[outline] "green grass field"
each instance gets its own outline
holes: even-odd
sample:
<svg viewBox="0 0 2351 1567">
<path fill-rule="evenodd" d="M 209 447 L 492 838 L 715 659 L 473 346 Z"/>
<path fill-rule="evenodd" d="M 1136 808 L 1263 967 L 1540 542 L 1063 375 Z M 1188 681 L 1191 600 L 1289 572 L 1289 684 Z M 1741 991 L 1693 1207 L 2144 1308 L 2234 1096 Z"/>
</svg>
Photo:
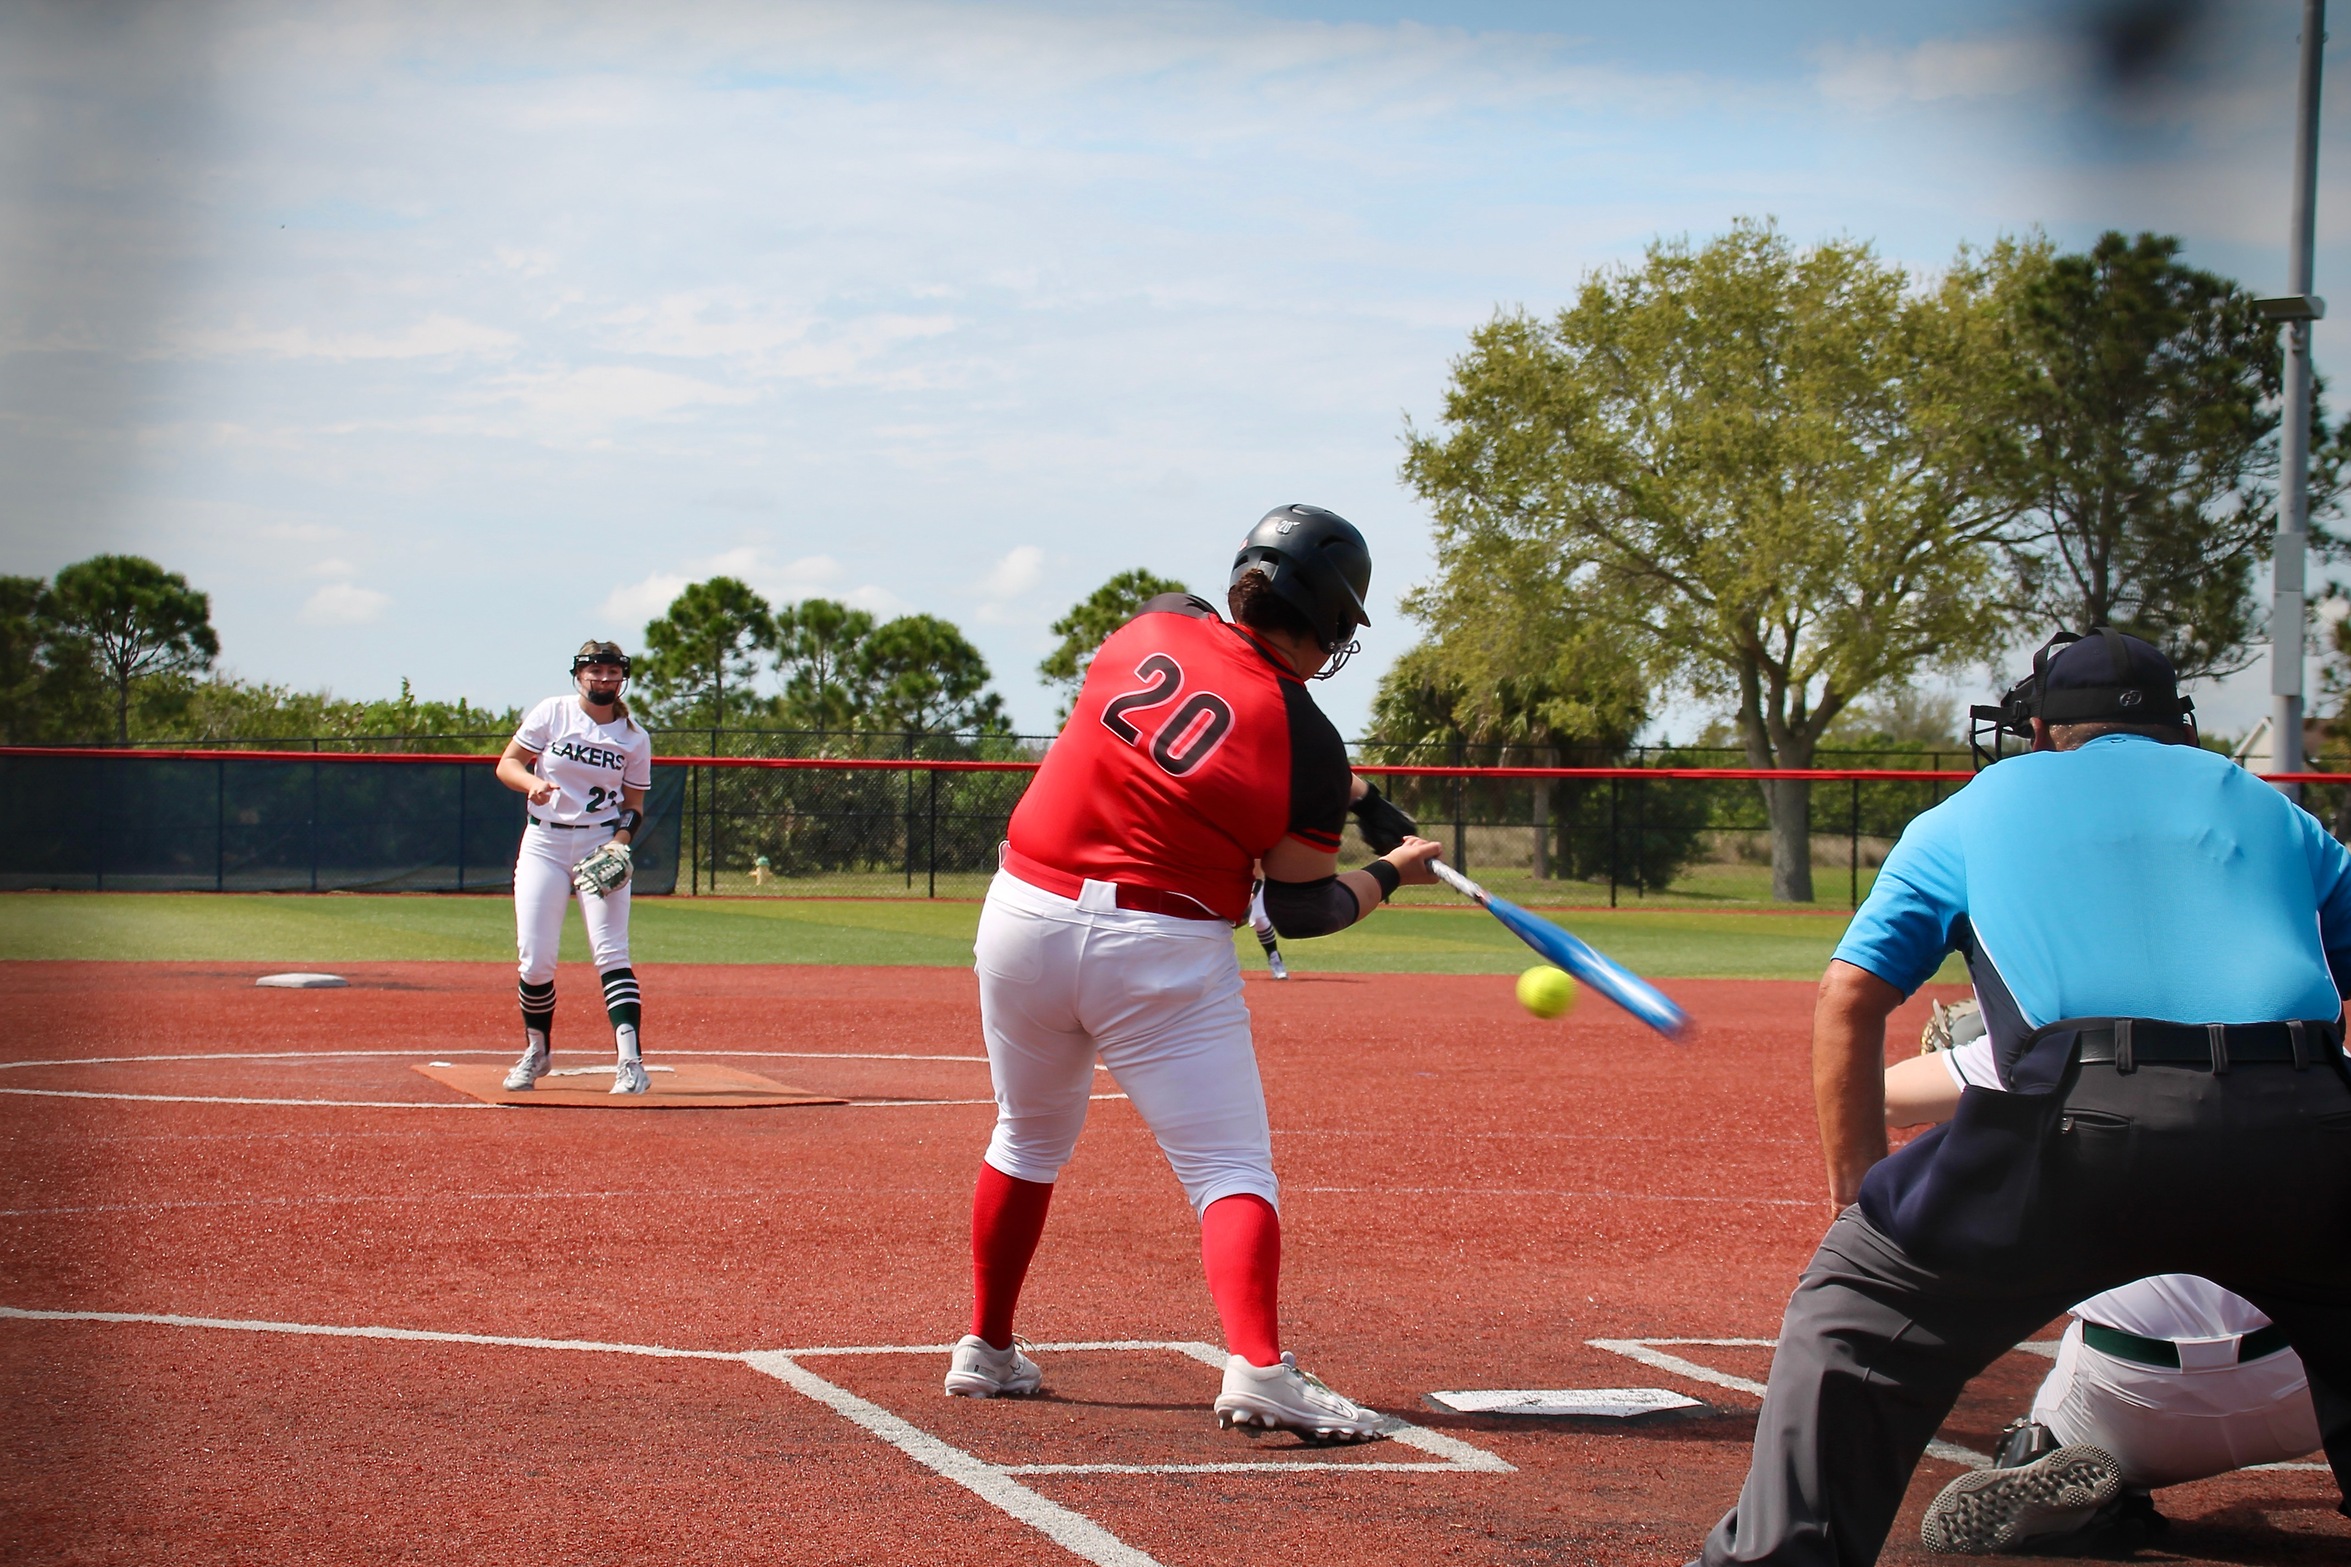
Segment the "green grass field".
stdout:
<svg viewBox="0 0 2351 1567">
<path fill-rule="evenodd" d="M 511 904 L 501 896 L 16 893 L 0 895 L 0 956 L 17 960 L 135 960 L 281 962 L 293 965 L 406 960 L 509 961 L 514 954 Z M 639 962 L 968 965 L 979 910 L 974 902 L 761 898 L 642 899 L 633 910 L 632 953 Z M 1656 977 L 1817 978 L 1845 924 L 1841 912 L 1710 912 L 1685 909 L 1572 911 L 1560 920 L 1629 967 Z M 1299 972 L 1516 973 L 1532 956 L 1493 920 L 1471 907 L 1393 907 L 1352 931 L 1315 941 L 1285 943 L 1285 953 Z M 563 956 L 569 962 L 587 958 L 580 923 L 568 921 Z M 1262 962 L 1246 929 L 1235 936 L 1248 966 Z"/>
</svg>

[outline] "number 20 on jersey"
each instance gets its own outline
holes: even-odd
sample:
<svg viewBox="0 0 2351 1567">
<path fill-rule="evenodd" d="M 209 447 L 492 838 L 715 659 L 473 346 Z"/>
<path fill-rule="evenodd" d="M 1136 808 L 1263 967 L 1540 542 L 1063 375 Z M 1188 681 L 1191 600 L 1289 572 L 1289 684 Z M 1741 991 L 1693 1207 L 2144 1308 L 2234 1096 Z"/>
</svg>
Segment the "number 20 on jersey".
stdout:
<svg viewBox="0 0 2351 1567">
<path fill-rule="evenodd" d="M 1215 753 L 1235 724 L 1233 710 L 1225 698 L 1211 691 L 1197 691 L 1182 697 L 1185 675 L 1180 663 L 1165 653 L 1152 653 L 1138 664 L 1134 673 L 1148 683 L 1111 699 L 1104 707 L 1100 722 L 1126 744 L 1145 747 L 1145 732 L 1128 716 L 1174 704 L 1148 741 L 1147 752 L 1162 770 L 1175 778 L 1188 775 Z"/>
</svg>

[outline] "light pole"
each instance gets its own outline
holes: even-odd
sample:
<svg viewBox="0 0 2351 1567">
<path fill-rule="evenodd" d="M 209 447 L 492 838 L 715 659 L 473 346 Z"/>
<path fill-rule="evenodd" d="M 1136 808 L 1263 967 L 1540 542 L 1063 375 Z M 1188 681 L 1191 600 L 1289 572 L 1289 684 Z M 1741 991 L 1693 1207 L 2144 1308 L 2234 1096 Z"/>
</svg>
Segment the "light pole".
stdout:
<svg viewBox="0 0 2351 1567">
<path fill-rule="evenodd" d="M 2280 503 L 2273 565 L 2272 642 L 2272 769 L 2289 774 L 2303 770 L 2305 577 L 2308 512 L 2308 472 L 2312 393 L 2311 324 L 2324 315 L 2325 302 L 2312 294 L 2319 105 L 2325 0 L 2304 0 L 2299 57 L 2295 159 L 2287 294 L 2258 301 L 2265 315 L 2284 324 L 2286 333 Z M 2299 796 L 2297 786 L 2281 785 L 2290 795 Z"/>
</svg>

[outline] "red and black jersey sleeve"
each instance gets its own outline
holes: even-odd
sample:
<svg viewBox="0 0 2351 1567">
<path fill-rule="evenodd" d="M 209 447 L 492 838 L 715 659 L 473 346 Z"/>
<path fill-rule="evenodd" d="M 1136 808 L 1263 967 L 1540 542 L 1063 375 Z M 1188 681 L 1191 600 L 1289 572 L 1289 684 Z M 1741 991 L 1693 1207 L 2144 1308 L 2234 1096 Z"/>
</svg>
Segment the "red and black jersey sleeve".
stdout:
<svg viewBox="0 0 2351 1567">
<path fill-rule="evenodd" d="M 1286 832 L 1314 848 L 1334 853 L 1339 849 L 1352 789 L 1352 775 L 1343 740 L 1334 726 L 1313 701 L 1302 681 L 1284 682 L 1285 715 L 1290 737 L 1290 816 Z"/>
<path fill-rule="evenodd" d="M 1072 876 L 1131 884 L 1177 893 L 1235 924 L 1245 918 L 1254 863 L 1286 835 L 1326 852 L 1337 849 L 1352 780 L 1342 740 L 1290 667 L 1195 597 L 1167 594 L 1151 601 L 1097 650 L 1073 711 L 1011 819 L 1010 845 L 1025 859 Z"/>
</svg>

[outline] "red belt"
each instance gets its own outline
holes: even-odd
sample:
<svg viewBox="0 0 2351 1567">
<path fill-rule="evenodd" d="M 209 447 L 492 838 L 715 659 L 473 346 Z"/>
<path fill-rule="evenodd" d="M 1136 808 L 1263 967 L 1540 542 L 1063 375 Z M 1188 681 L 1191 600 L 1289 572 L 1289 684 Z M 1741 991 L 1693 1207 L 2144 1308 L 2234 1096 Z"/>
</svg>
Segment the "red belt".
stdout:
<svg viewBox="0 0 2351 1567">
<path fill-rule="evenodd" d="M 1194 897 L 1163 890 L 1123 883 L 1110 883 L 1114 890 L 1116 906 L 1123 910 L 1146 912 L 1231 925 L 1238 922 L 1208 909 Z M 1045 865 L 1006 846 L 1002 852 L 1001 868 L 1030 885 L 1073 900 L 1080 898 L 1086 878 Z"/>
</svg>

